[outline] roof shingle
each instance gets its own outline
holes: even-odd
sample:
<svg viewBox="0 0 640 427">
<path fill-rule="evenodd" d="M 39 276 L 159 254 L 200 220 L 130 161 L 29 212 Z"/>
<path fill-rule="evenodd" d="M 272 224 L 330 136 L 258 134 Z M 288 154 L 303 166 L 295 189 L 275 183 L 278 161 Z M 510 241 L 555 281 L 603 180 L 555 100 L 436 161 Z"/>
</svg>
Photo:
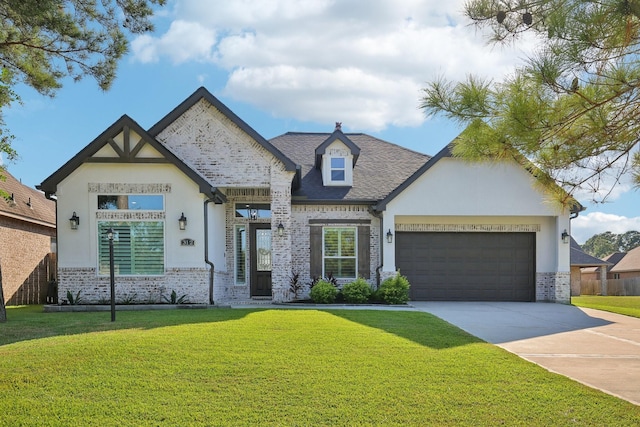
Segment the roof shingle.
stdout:
<svg viewBox="0 0 640 427">
<path fill-rule="evenodd" d="M 269 140 L 275 147 L 301 167 L 301 187 L 293 193 L 293 201 L 320 201 L 375 202 L 384 198 L 430 159 L 430 156 L 416 152 L 362 133 L 349 133 L 345 134 L 360 150 L 359 158 L 353 170 L 353 187 L 324 187 L 322 180 L 322 172 L 314 167 L 316 148 L 326 140 L 332 133 L 311 133 L 289 132 Z"/>
</svg>

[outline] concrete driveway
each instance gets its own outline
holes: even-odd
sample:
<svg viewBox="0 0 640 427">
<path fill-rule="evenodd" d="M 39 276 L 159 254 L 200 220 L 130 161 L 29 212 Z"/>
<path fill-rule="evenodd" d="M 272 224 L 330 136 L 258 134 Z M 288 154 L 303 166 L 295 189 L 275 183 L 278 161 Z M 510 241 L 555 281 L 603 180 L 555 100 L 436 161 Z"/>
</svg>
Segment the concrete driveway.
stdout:
<svg viewBox="0 0 640 427">
<path fill-rule="evenodd" d="M 636 404 L 640 406 L 640 319 L 601 311 L 560 304 L 545 303 L 457 302 L 412 302 L 411 305 L 422 311 L 428 312 L 486 341 L 497 345 L 553 372 L 561 374 L 587 385 Z"/>
</svg>

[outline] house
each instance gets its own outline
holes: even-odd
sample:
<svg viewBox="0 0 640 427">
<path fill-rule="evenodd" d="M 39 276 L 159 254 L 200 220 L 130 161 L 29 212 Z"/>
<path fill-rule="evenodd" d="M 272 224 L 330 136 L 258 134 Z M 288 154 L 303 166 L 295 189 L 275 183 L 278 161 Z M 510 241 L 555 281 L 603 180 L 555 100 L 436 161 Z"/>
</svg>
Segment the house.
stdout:
<svg viewBox="0 0 640 427">
<path fill-rule="evenodd" d="M 605 268 L 603 270 L 602 266 L 591 266 L 581 269 L 581 276 L 582 280 L 592 280 L 615 279 L 620 277 L 615 277 L 613 273 L 610 272 L 613 267 L 618 263 L 626 256 L 627 252 L 615 252 L 602 259 L 602 261 L 607 264 L 603 264 Z"/>
<path fill-rule="evenodd" d="M 4 197 L 0 201 L 0 266 L 2 273 L 2 285 L 6 305 L 41 304 L 46 301 L 50 279 L 55 278 L 55 259 L 52 253 L 56 235 L 56 224 L 55 203 L 45 197 L 43 193 L 24 185 L 5 170 L 1 170 L 0 186 Z"/>
<path fill-rule="evenodd" d="M 612 279 L 623 279 L 640 278 L 640 246 L 629 251 L 609 270 L 609 274 L 613 275 Z"/>
<path fill-rule="evenodd" d="M 296 298 L 289 288 L 293 273 L 305 284 L 330 274 L 343 284 L 362 276 L 374 286 L 399 270 L 412 282 L 411 297 L 416 300 L 478 300 L 570 302 L 570 248 L 561 236 L 570 230 L 570 212 L 550 202 L 535 184 L 531 173 L 514 161 L 470 163 L 453 157 L 448 146 L 432 158 L 365 134 L 343 132 L 340 123 L 329 133 L 289 133 L 267 140 L 202 87 L 147 130 L 125 114 L 37 187 L 58 201 L 58 275 L 60 296 L 81 291 L 86 301 L 108 300 L 110 281 L 110 245 L 113 245 L 117 297 L 152 302 L 173 291 L 194 303 L 224 304 L 266 299 L 278 303 Z M 309 294 L 306 286 L 298 298 Z"/>
<path fill-rule="evenodd" d="M 597 280 L 602 280 L 602 289 L 606 289 L 606 284 L 607 278 L 606 271 L 606 267 L 613 265 L 608 262 L 592 256 L 584 252 L 579 244 L 571 237 L 570 247 L 571 247 L 570 263 L 571 267 L 571 296 L 577 296 L 581 295 L 582 280 L 584 276 L 583 271 L 589 269 L 596 271 L 601 272 Z M 589 280 L 587 277 L 585 280 Z"/>
</svg>

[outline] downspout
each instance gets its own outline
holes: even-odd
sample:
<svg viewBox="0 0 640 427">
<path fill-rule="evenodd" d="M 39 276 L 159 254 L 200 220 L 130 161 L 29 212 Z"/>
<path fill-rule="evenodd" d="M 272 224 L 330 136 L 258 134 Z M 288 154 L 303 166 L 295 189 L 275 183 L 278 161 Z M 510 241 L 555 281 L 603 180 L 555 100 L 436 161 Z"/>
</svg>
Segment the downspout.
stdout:
<svg viewBox="0 0 640 427">
<path fill-rule="evenodd" d="M 383 266 L 384 256 L 383 258 L 384 249 L 383 234 L 384 236 L 382 214 L 374 210 L 373 207 L 369 207 L 369 213 L 373 216 L 379 219 L 379 255 L 380 261 L 379 259 L 380 264 L 376 268 L 376 288 L 379 289 L 381 282 L 381 276 L 380 271 Z"/>
<path fill-rule="evenodd" d="M 209 305 L 214 305 L 215 304 L 213 296 L 214 294 L 214 265 L 209 258 L 209 232 L 208 209 L 208 204 L 216 200 L 211 198 L 204 201 L 204 257 L 205 263 L 210 266 L 209 289 Z"/>
</svg>

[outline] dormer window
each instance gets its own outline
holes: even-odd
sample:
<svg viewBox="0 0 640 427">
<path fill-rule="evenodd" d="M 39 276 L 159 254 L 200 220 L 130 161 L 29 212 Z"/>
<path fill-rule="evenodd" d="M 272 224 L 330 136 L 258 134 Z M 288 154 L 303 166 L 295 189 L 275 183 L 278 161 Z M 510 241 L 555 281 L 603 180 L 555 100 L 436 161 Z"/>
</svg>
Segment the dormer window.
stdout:
<svg viewBox="0 0 640 427">
<path fill-rule="evenodd" d="M 340 182 L 344 183 L 346 179 L 346 161 L 344 157 L 333 157 L 330 159 L 331 171 L 330 170 L 331 178 L 331 182 L 336 183 Z"/>
<path fill-rule="evenodd" d="M 336 123 L 336 129 L 315 151 L 316 158 L 314 166 L 322 171 L 323 186 L 353 186 L 353 170 L 360 152 L 360 148 L 351 141 L 341 130 L 341 123 Z"/>
</svg>

